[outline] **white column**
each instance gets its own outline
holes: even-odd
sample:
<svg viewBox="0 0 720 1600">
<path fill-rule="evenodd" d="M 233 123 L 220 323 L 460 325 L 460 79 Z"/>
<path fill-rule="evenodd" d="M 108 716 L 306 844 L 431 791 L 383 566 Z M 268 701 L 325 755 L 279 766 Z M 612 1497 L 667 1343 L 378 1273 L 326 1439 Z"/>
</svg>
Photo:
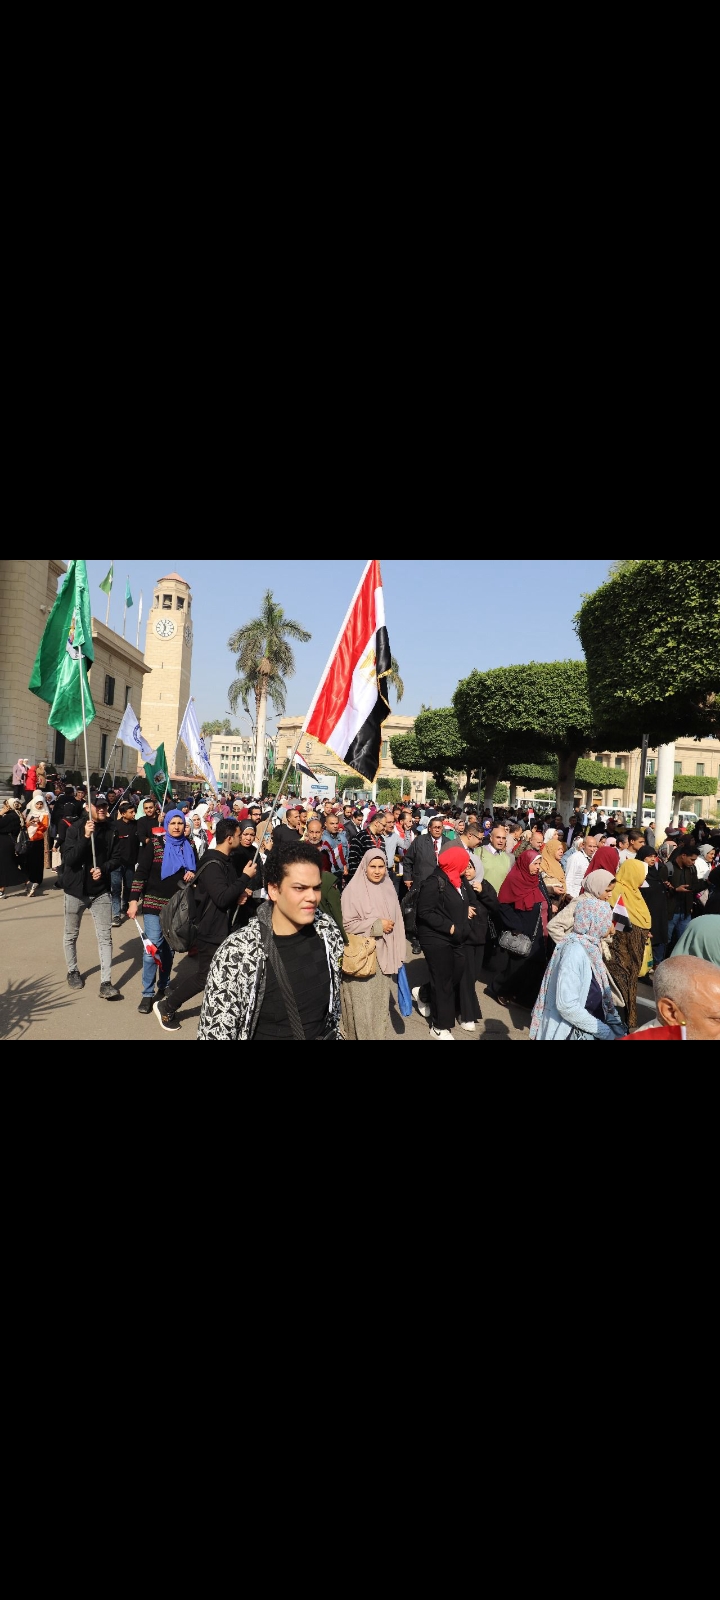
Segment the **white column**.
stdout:
<svg viewBox="0 0 720 1600">
<path fill-rule="evenodd" d="M 675 743 L 662 745 L 658 749 L 655 805 L 656 813 L 655 826 L 656 842 L 658 847 L 663 840 L 673 812 L 673 797 L 672 793 L 675 759 Z"/>
</svg>

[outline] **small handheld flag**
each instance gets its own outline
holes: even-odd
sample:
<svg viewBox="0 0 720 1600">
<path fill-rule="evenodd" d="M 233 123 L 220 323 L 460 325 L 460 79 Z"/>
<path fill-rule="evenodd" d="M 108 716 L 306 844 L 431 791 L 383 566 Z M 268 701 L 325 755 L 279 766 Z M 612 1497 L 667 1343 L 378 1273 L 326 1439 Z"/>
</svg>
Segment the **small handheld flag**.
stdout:
<svg viewBox="0 0 720 1600">
<path fill-rule="evenodd" d="M 162 961 L 158 954 L 156 945 L 150 939 L 146 937 L 143 930 L 136 920 L 136 926 L 146 952 L 152 959 L 157 967 L 161 969 Z"/>
</svg>

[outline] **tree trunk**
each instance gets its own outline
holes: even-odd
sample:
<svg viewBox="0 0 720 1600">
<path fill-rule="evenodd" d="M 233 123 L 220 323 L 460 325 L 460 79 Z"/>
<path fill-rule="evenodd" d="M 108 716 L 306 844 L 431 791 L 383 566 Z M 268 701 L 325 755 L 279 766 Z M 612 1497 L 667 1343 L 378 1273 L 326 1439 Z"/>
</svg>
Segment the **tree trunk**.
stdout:
<svg viewBox="0 0 720 1600">
<path fill-rule="evenodd" d="M 258 703 L 256 729 L 256 753 L 254 783 L 253 793 L 258 799 L 262 793 L 262 784 L 264 772 L 265 740 L 267 704 L 267 684 L 263 676 Z"/>
<path fill-rule="evenodd" d="M 560 812 L 564 824 L 568 824 L 572 814 L 574 802 L 576 768 L 579 752 L 572 750 L 559 750 L 558 755 L 558 775 L 556 809 Z"/>
<path fill-rule="evenodd" d="M 492 812 L 493 804 L 493 800 L 499 777 L 498 772 L 485 772 L 485 778 L 483 804 L 484 809 L 490 809 Z"/>
<path fill-rule="evenodd" d="M 515 808 L 517 803 L 517 782 L 513 780 L 509 780 L 509 805 L 511 808 Z"/>
</svg>

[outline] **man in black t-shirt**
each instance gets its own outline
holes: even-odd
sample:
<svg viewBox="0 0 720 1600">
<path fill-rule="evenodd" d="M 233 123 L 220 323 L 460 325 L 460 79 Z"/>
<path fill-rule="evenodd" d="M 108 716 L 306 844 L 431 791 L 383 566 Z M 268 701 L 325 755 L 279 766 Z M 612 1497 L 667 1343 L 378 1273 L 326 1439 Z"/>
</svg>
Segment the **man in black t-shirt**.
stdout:
<svg viewBox="0 0 720 1600">
<path fill-rule="evenodd" d="M 340 1013 L 340 968 L 344 946 L 341 932 L 331 917 L 319 909 L 321 893 L 321 869 L 316 847 L 302 843 L 279 850 L 274 845 L 265 862 L 265 881 L 268 899 L 260 904 L 256 917 L 240 932 L 227 937 L 210 965 L 197 1040 L 336 1040 Z"/>
</svg>

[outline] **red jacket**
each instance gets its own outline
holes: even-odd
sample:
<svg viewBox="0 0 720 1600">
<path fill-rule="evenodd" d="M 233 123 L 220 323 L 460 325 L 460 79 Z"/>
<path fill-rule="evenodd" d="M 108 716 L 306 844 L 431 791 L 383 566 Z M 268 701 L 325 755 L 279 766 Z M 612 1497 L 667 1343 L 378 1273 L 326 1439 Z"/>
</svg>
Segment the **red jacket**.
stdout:
<svg viewBox="0 0 720 1600">
<path fill-rule="evenodd" d="M 658 1028 L 651 1027 L 642 1031 L 627 1035 L 616 1042 L 670 1040 L 682 1040 L 682 1028 L 678 1026 L 665 1026 Z"/>
</svg>

